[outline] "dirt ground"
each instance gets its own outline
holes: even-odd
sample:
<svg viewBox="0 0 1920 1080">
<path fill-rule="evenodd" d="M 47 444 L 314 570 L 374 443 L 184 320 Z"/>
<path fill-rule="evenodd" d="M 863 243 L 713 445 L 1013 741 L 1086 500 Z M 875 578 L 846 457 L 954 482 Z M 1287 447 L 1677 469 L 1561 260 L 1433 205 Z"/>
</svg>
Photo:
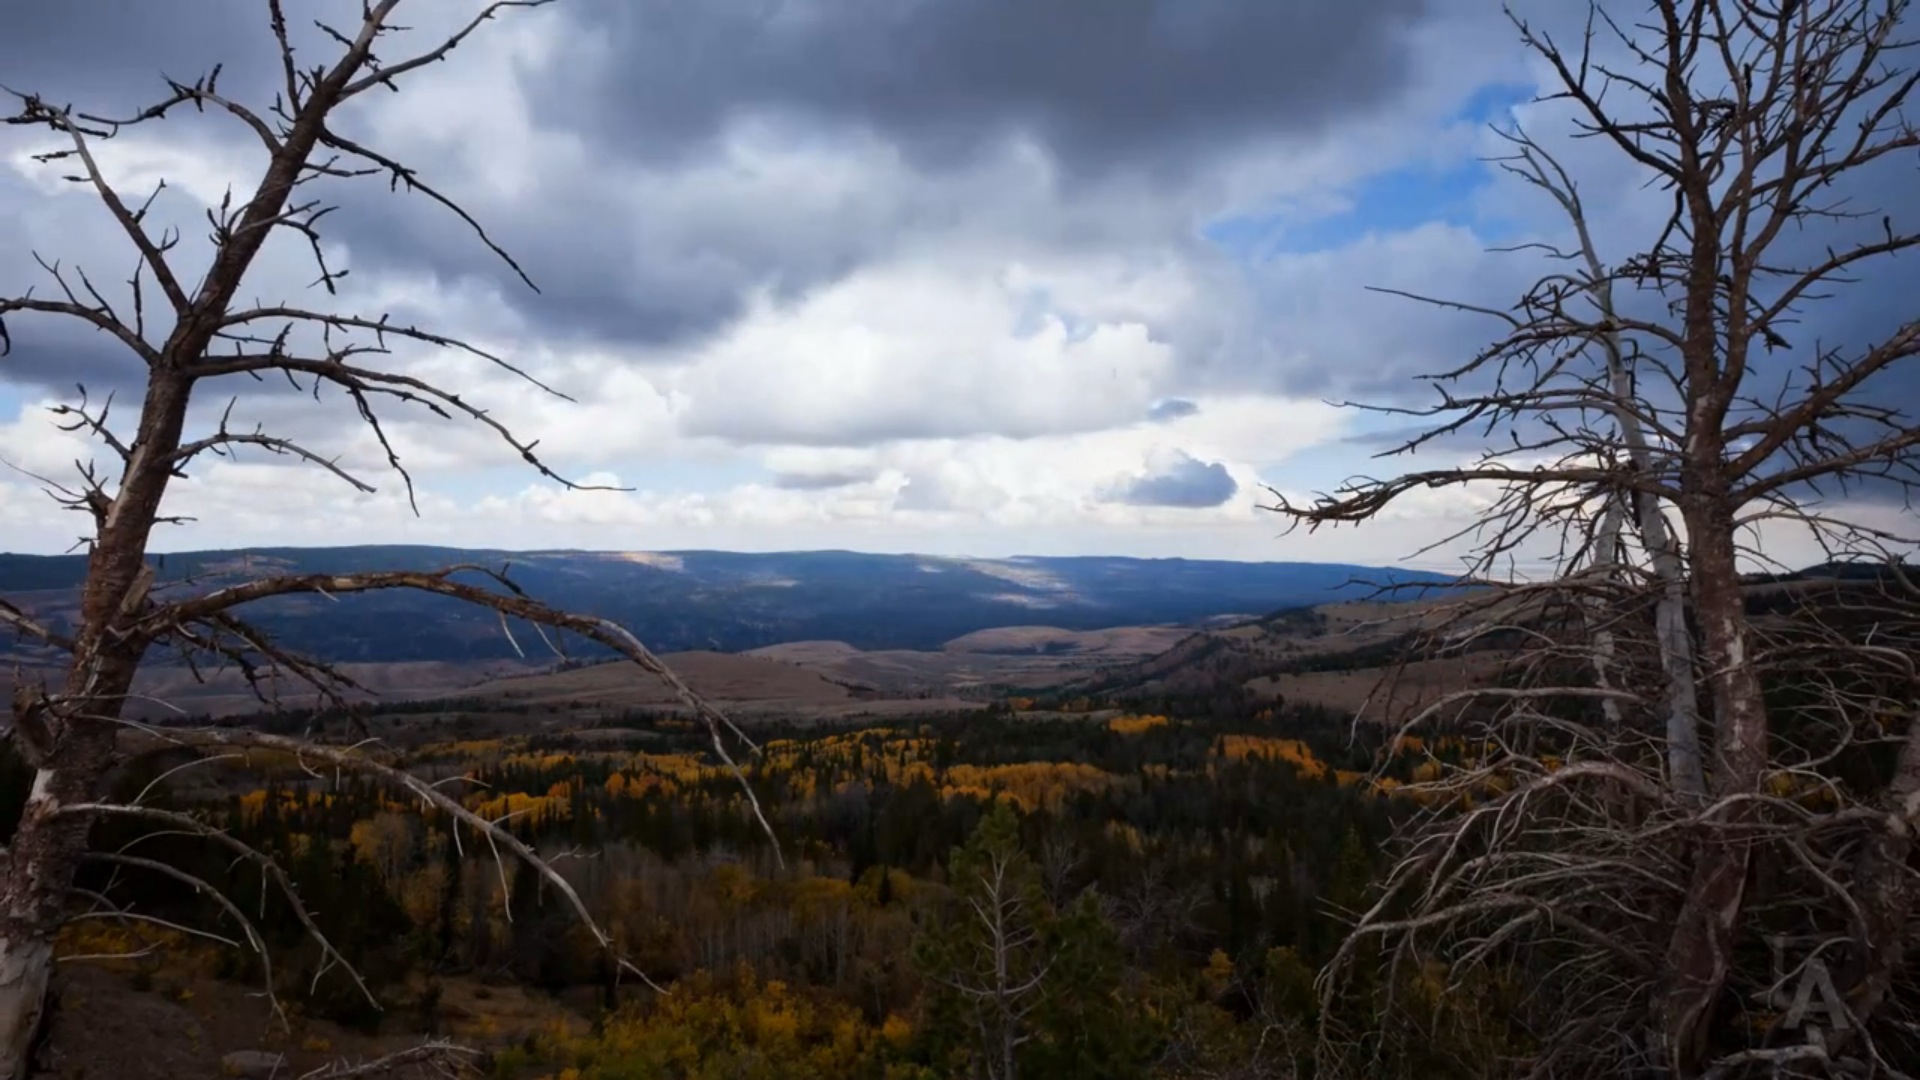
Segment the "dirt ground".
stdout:
<svg viewBox="0 0 1920 1080">
<path fill-rule="evenodd" d="M 1414 662 L 1390 667 L 1362 668 L 1344 671 L 1294 673 L 1256 678 L 1246 684 L 1250 691 L 1265 698 L 1316 704 L 1347 713 L 1369 723 L 1400 724 L 1446 694 L 1474 686 L 1494 676 L 1507 658 L 1502 654 L 1473 654 L 1463 657 Z"/>
<path fill-rule="evenodd" d="M 798 705 L 830 705 L 850 701 L 853 695 L 847 688 L 799 667 L 748 655 L 700 651 L 666 654 L 660 658 L 695 691 L 715 702 L 776 701 Z M 466 692 L 472 695 L 541 704 L 588 703 L 640 707 L 664 705 L 678 701 L 671 689 L 631 664 L 612 662 L 561 672 L 513 677 L 483 683 Z"/>
<path fill-rule="evenodd" d="M 290 1027 L 283 1029 L 273 1018 L 267 1002 L 252 988 L 211 978 L 156 980 L 150 989 L 136 989 L 128 974 L 84 963 L 61 965 L 55 977 L 56 1004 L 33 1080 L 212 1080 L 230 1075 L 221 1064 L 229 1052 L 262 1051 L 286 1054 L 282 1077 L 292 1080 L 310 1071 L 341 1062 L 359 1063 L 422 1043 L 428 1036 L 403 1029 L 371 1036 L 298 1014 L 297 998 L 287 1000 Z M 484 1051 L 512 1045 L 557 1023 L 582 1028 L 586 1022 L 557 1001 L 513 987 L 482 986 L 469 980 L 449 979 L 444 985 L 440 1010 L 443 1036 Z M 417 1070 L 388 1073 L 395 1080 L 441 1075 Z"/>
</svg>

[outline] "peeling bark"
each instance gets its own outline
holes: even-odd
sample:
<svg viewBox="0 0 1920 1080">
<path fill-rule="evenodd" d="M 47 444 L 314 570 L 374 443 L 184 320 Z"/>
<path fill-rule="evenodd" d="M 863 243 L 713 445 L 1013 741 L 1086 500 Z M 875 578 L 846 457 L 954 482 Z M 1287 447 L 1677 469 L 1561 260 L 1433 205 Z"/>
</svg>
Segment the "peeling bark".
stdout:
<svg viewBox="0 0 1920 1080">
<path fill-rule="evenodd" d="M 0 1076 L 25 1075 L 41 1021 L 52 969 L 52 944 L 49 940 L 10 936 L 0 937 Z"/>
</svg>

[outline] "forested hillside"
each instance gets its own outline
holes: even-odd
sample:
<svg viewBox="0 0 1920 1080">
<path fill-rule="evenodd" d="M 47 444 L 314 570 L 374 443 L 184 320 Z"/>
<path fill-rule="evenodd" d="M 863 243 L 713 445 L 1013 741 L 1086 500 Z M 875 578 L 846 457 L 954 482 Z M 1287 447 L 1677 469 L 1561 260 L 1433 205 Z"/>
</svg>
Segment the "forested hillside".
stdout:
<svg viewBox="0 0 1920 1080">
<path fill-rule="evenodd" d="M 757 825 L 737 779 L 683 721 L 630 718 L 628 726 L 557 737 L 459 739 L 460 711 L 410 718 L 418 732 L 393 762 L 461 793 L 461 803 L 557 859 L 561 871 L 634 969 L 621 972 L 553 886 L 372 783 L 309 774 L 292 755 L 233 771 L 216 762 L 183 775 L 147 804 L 184 812 L 277 860 L 329 942 L 364 975 L 366 992 L 322 951 L 259 867 L 188 835 L 145 839 L 139 822 L 103 822 L 102 849 L 164 861 L 224 890 L 259 931 L 277 984 L 308 1015 L 350 1025 L 448 1031 L 485 1042 L 485 1016 L 447 1017 L 435 1003 L 448 981 L 522 985 L 563 996 L 588 1015 L 607 1005 L 622 1009 L 593 1030 L 550 1031 L 494 1052 L 489 1066 L 499 1077 L 695 1075 L 705 1077 L 944 1077 L 1005 1046 L 1032 1075 L 1079 1077 L 1191 1075 L 1310 1059 L 1318 1008 L 1310 984 L 1372 880 L 1391 820 L 1419 805 L 1395 793 L 1428 760 L 1417 742 L 1389 757 L 1373 739 L 1350 745 L 1336 718 L 1307 708 L 1225 716 L 1106 712 L 1041 719 L 1002 708 L 988 717 L 926 718 L 903 727 L 756 732 L 763 750 L 744 770 L 773 835 Z M 266 977 L 261 958 L 152 925 L 87 922 L 67 931 L 71 949 L 148 953 L 118 963 L 143 985 L 188 986 L 200 971 L 247 982 Z M 101 865 L 80 886 L 183 924 L 243 932 L 170 878 Z M 1430 1076 L 1501 1045 L 1481 1002 L 1462 999 L 1472 1036 L 1406 1028 L 1381 1033 L 1380 1053 Z M 115 783 L 133 795 L 183 762 L 162 732 Z M 7 767 L 0 806 L 18 807 L 28 774 Z M 1011 1014 L 982 1018 L 983 994 L 1008 995 Z"/>
</svg>

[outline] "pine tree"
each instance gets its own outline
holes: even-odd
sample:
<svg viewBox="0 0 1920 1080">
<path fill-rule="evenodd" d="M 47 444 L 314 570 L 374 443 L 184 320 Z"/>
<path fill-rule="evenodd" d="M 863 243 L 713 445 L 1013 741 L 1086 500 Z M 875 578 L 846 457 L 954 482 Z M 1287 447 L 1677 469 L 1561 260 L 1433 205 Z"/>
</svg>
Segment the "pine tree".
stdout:
<svg viewBox="0 0 1920 1080">
<path fill-rule="evenodd" d="M 1066 1078 L 1123 1077 L 1140 1074 L 1145 1040 L 1120 998 L 1121 960 L 1116 934 L 1087 896 L 1063 913 L 1049 906 L 1040 873 L 1019 845 L 1020 821 L 1008 804 L 1001 801 L 982 819 L 966 844 L 954 851 L 948 863 L 952 916 L 932 922 L 916 945 L 916 959 L 931 984 L 928 1035 L 937 1052 L 947 1050 L 981 1080 L 1016 1080 L 1020 1075 Z"/>
</svg>

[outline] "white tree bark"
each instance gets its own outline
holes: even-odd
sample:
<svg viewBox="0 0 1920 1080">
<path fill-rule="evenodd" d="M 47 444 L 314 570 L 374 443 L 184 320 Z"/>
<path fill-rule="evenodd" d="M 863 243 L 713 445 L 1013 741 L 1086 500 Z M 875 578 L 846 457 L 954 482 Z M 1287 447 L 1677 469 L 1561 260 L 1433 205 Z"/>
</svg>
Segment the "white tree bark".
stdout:
<svg viewBox="0 0 1920 1080">
<path fill-rule="evenodd" d="M 1700 740 L 1700 718 L 1693 643 L 1685 618 L 1686 580 L 1679 546 L 1656 499 L 1636 494 L 1632 499 L 1636 523 L 1660 593 L 1656 604 L 1655 629 L 1666 686 L 1666 735 L 1669 781 L 1677 795 L 1694 802 L 1704 797 L 1706 787 Z M 1646 430 L 1630 404 L 1639 401 L 1632 364 L 1617 329 L 1601 335 L 1613 415 L 1631 466 L 1642 475 L 1651 472 L 1655 463 Z M 1593 300 L 1606 325 L 1619 325 L 1611 278 L 1600 259 L 1583 208 L 1571 180 L 1545 152 L 1529 146 L 1529 151 L 1546 159 L 1562 179 L 1556 186 L 1535 166 L 1541 186 L 1556 194 L 1576 228 Z"/>
</svg>

